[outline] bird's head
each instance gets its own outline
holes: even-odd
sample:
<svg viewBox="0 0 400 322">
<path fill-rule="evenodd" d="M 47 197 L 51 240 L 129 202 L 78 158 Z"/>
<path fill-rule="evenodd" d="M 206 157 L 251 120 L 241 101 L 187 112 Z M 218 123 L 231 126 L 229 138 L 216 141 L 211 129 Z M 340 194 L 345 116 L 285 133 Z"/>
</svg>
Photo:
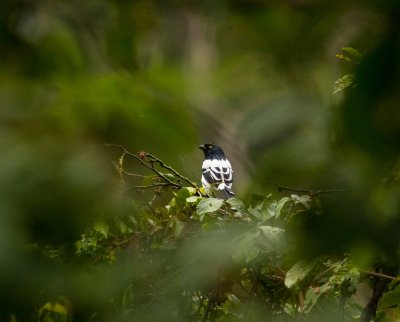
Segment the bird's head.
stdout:
<svg viewBox="0 0 400 322">
<path fill-rule="evenodd" d="M 199 148 L 204 151 L 204 155 L 207 159 L 209 157 L 213 157 L 218 159 L 224 157 L 225 157 L 224 154 L 223 150 L 218 146 L 214 144 L 210 143 L 206 143 L 206 144 L 199 145 Z"/>
<path fill-rule="evenodd" d="M 199 145 L 199 148 L 204 151 L 211 151 L 215 146 L 215 145 L 210 143 L 206 143 L 206 144 Z"/>
</svg>

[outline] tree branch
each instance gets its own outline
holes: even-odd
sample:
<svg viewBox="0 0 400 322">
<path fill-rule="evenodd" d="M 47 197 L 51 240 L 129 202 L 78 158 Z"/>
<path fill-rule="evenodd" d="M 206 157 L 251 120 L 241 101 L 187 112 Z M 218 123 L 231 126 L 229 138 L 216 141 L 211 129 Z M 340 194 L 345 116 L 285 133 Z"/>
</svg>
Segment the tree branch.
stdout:
<svg viewBox="0 0 400 322">
<path fill-rule="evenodd" d="M 279 185 L 272 182 L 267 182 L 270 184 L 274 186 L 279 190 L 277 191 L 291 191 L 296 192 L 307 193 L 312 196 L 316 196 L 318 195 L 332 193 L 337 193 L 345 191 L 343 190 L 338 189 L 322 190 L 304 189 L 296 188 L 285 186 Z"/>
<path fill-rule="evenodd" d="M 400 278 L 376 272 L 360 269 L 360 272 L 365 273 L 365 274 L 377 277 L 385 278 L 386 279 L 395 280 L 400 282 Z"/>
<path fill-rule="evenodd" d="M 150 155 L 146 152 L 139 152 L 138 155 L 133 154 L 126 149 L 126 148 L 121 145 L 115 144 L 106 144 L 106 146 L 111 146 L 116 147 L 124 151 L 124 153 L 136 159 L 137 160 L 144 166 L 150 170 L 155 173 L 161 178 L 171 185 L 177 188 L 182 188 L 182 185 L 179 184 L 174 182 L 168 178 L 162 173 L 156 169 L 154 167 L 152 164 L 150 165 L 144 161 L 149 156 L 154 159 L 154 158 L 158 160 L 158 159 Z M 166 167 L 162 162 L 160 159 L 159 162 L 165 166 L 163 167 Z M 174 170 L 173 169 L 174 173 L 178 173 Z M 173 168 L 168 167 L 170 168 L 169 170 Z M 180 177 L 184 177 L 182 176 L 180 175 Z"/>
<path fill-rule="evenodd" d="M 148 153 L 146 153 L 146 156 L 150 158 L 156 162 L 163 168 L 167 169 L 181 179 L 185 181 L 193 187 L 196 188 L 198 188 L 196 183 L 193 182 L 186 177 L 177 172 L 176 170 L 169 166 L 163 163 L 163 161 L 156 157 Z"/>
<path fill-rule="evenodd" d="M 155 184 L 145 185 L 139 185 L 131 187 L 133 189 L 146 189 L 160 187 L 164 187 L 171 186 L 171 184 L 169 183 L 153 183 Z M 175 186 L 174 188 L 176 188 Z"/>
</svg>

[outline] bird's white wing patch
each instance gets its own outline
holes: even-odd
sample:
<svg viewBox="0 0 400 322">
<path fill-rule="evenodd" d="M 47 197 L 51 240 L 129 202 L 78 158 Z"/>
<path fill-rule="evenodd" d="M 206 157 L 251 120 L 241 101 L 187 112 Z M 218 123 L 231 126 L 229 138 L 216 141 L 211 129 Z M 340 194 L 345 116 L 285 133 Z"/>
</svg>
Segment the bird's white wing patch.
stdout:
<svg viewBox="0 0 400 322">
<path fill-rule="evenodd" d="M 208 187 L 212 184 L 218 184 L 217 190 L 222 190 L 226 187 L 231 188 L 232 186 L 233 177 L 231 165 L 229 161 L 227 160 L 212 159 L 212 160 L 206 159 L 208 160 L 204 160 L 202 167 L 203 172 L 202 179 L 202 183 L 204 187 Z"/>
</svg>

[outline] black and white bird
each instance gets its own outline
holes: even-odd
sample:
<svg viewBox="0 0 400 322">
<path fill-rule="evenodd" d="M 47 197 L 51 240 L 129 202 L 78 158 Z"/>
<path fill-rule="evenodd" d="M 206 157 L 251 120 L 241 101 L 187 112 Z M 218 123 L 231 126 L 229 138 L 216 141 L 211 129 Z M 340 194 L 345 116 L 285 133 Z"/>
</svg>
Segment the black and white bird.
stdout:
<svg viewBox="0 0 400 322">
<path fill-rule="evenodd" d="M 223 197 L 227 199 L 236 195 L 232 192 L 233 174 L 231 165 L 229 161 L 226 157 L 222 149 L 218 146 L 214 144 L 204 144 L 199 146 L 200 149 L 203 150 L 205 158 L 202 165 L 202 176 L 201 181 L 203 186 L 205 190 L 208 195 L 213 195 L 219 192 L 223 192 Z"/>
</svg>

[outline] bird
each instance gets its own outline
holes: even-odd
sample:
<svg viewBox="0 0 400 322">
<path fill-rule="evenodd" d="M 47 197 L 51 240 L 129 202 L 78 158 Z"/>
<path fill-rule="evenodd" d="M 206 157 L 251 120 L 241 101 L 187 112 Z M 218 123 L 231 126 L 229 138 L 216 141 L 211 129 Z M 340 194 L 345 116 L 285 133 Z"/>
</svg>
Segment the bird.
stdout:
<svg viewBox="0 0 400 322">
<path fill-rule="evenodd" d="M 232 190 L 233 176 L 233 171 L 230 163 L 220 146 L 210 143 L 206 143 L 198 146 L 204 153 L 205 158 L 202 164 L 202 175 L 201 179 L 202 185 L 208 195 L 222 195 L 225 200 L 235 196 Z M 217 192 L 223 192 L 221 194 Z"/>
</svg>

